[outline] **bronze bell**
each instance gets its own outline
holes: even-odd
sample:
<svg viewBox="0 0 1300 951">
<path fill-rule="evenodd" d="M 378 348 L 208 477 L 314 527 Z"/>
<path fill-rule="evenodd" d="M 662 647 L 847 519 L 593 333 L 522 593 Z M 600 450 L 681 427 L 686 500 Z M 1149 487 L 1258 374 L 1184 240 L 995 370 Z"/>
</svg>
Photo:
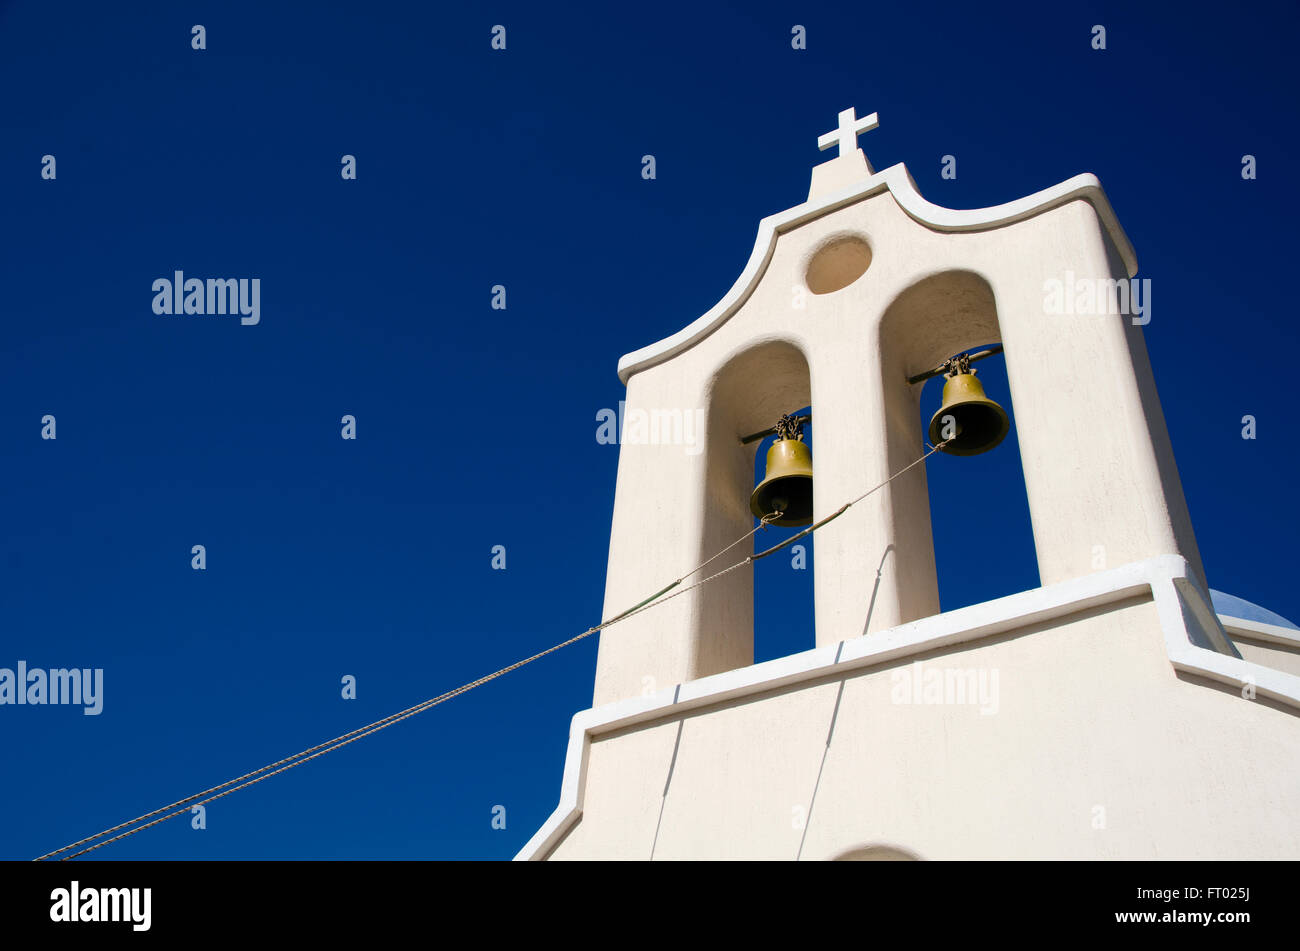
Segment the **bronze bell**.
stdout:
<svg viewBox="0 0 1300 951">
<path fill-rule="evenodd" d="M 952 370 L 944 385 L 941 406 L 930 421 L 928 433 L 931 444 L 936 446 L 945 439 L 945 417 L 951 416 L 955 424 L 955 438 L 940 450 L 946 453 L 962 456 L 976 455 L 991 450 L 1001 443 L 1009 431 L 1010 421 L 1006 412 L 999 404 L 987 398 L 981 383 L 977 380 L 967 361 Z"/>
<path fill-rule="evenodd" d="M 813 512 L 812 481 L 813 474 L 811 451 L 799 438 L 780 438 L 772 444 L 767 454 L 765 479 L 754 489 L 751 498 L 751 511 L 757 517 L 762 518 L 775 512 L 781 512 L 782 516 L 771 523 L 780 526 L 801 526 L 811 524 Z"/>
</svg>

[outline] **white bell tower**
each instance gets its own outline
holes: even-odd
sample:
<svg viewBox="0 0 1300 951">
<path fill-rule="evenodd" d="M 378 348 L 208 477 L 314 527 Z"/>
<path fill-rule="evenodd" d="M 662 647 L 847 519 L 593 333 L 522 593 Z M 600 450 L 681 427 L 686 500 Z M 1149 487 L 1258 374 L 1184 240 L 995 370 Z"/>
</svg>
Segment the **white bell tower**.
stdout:
<svg viewBox="0 0 1300 951">
<path fill-rule="evenodd" d="M 856 140 L 879 122 L 848 109 L 817 144 L 838 154 L 814 169 L 807 202 L 762 220 L 751 258 L 727 295 L 696 321 L 619 361 L 629 415 L 703 418 L 702 452 L 670 439 L 621 445 L 603 616 L 612 618 L 752 530 L 756 451 L 740 437 L 771 427 L 780 415 L 811 404 L 815 435 L 814 519 L 821 519 L 917 460 L 927 449 L 914 377 L 966 349 L 1000 343 L 1004 350 L 1042 588 L 940 615 L 924 464 L 913 467 L 816 533 L 815 649 L 754 666 L 752 566 L 745 566 L 602 632 L 592 709 L 575 716 L 560 807 L 520 857 L 730 858 L 1179 856 L 1300 853 L 1300 824 L 1268 828 L 1239 807 L 1298 788 L 1300 678 L 1243 661 L 1209 607 L 1206 583 L 1142 336 L 1142 318 L 1123 312 L 1137 258 L 1097 180 L 1088 174 L 997 207 L 958 212 L 926 202 L 902 164 L 875 173 Z M 1197 808 L 1186 789 L 1234 800 L 1233 833 L 1187 826 Z M 924 701 L 922 663 L 949 672 L 987 702 Z M 1272 792 L 1245 789 L 1243 760 L 1287 754 Z M 1200 773 L 1167 762 L 1187 730 L 1218 757 Z M 1115 804 L 1123 828 L 1100 836 L 1087 819 L 1094 800 Z M 1033 788 L 1008 792 L 1005 769 L 1026 757 L 1035 762 Z M 1281 700 L 1285 714 L 1235 695 L 1248 680 Z M 1121 775 L 1125 755 L 1153 765 L 1148 776 Z"/>
<path fill-rule="evenodd" d="M 874 174 L 855 137 L 877 126 L 876 114 L 858 120 L 851 108 L 817 144 L 838 149 L 838 156 L 814 169 L 809 203 L 763 221 L 750 265 L 724 300 L 680 333 L 622 358 L 618 371 L 627 384 L 627 413 L 705 412 L 704 452 L 693 456 L 678 445 L 625 445 L 621 451 L 605 605 L 607 618 L 641 599 L 658 579 L 677 577 L 753 527 L 747 502 L 754 481 L 754 449 L 739 437 L 771 426 L 782 412 L 812 404 L 816 437 L 815 514 L 820 518 L 919 457 L 925 448 L 917 387 L 906 381 L 965 348 L 1003 342 L 1042 581 L 1047 584 L 1091 572 L 1097 545 L 1112 566 L 1162 553 L 1183 554 L 1200 578 L 1199 558 L 1138 325 L 1122 314 L 1045 314 L 1044 282 L 1054 277 L 1111 286 L 1136 272 L 1135 256 L 1095 178 L 1084 175 L 1019 202 L 978 212 L 951 212 L 923 201 L 902 165 Z M 818 537 L 815 583 L 817 645 L 833 644 L 862 633 L 877 571 L 881 579 L 868 629 L 883 630 L 939 612 L 924 467 L 919 467 L 854 508 Z M 595 703 L 641 694 L 646 676 L 662 686 L 752 664 L 752 578 L 747 568 L 602 635 Z"/>
</svg>

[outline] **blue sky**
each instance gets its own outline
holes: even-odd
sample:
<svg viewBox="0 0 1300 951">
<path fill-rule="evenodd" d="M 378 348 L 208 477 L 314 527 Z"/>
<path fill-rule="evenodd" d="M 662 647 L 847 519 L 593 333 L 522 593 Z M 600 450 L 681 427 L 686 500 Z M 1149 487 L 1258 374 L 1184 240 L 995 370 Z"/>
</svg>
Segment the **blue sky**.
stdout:
<svg viewBox="0 0 1300 951">
<path fill-rule="evenodd" d="M 104 668 L 104 710 L 1 705 L 0 858 L 29 858 L 436 695 L 588 628 L 601 611 L 618 448 L 596 443 L 596 413 L 622 399 L 617 358 L 682 328 L 725 294 L 749 256 L 759 219 L 804 200 L 818 137 L 848 105 L 882 122 L 859 140 L 877 169 L 904 161 L 928 200 L 959 209 L 1009 201 L 1086 171 L 1098 174 L 1154 288 L 1148 346 L 1210 584 L 1295 619 L 1293 378 L 1296 185 L 1294 7 L 1051 5 L 658 4 L 620 9 L 506 3 L 466 10 L 419 4 L 77 4 L 0 2 L 0 182 L 4 341 L 0 378 L 3 507 L 0 666 Z M 180 818 L 94 853 L 103 858 L 509 858 L 556 806 L 570 716 L 590 704 L 597 640 L 593 638 L 341 751 L 211 804 L 203 831 Z M 999 452 L 929 466 L 945 610 L 1038 584 L 1014 438 Z M 756 571 L 759 660 L 812 646 L 811 574 L 773 557 Z M 153 314 L 151 282 L 180 269 L 190 276 L 260 278 L 261 321 Z M 990 396 L 1008 402 L 999 359 L 980 365 Z M 807 26 L 808 49 L 790 49 L 791 25 Z M 341 180 L 341 155 L 357 156 L 357 180 Z M 1258 180 L 1241 179 L 1242 155 L 1257 156 Z M 506 25 L 507 50 L 490 49 L 492 25 Z M 957 179 L 940 179 L 942 155 L 957 156 Z M 342 415 L 356 416 L 358 439 L 340 439 Z M 191 570 L 192 545 L 206 545 L 207 570 Z M 1106 25 L 1107 50 L 1090 48 L 1092 25 Z M 641 179 L 641 155 L 656 155 L 657 179 Z M 44 414 L 57 417 L 57 440 L 39 438 Z M 492 285 L 507 287 L 507 309 L 490 309 Z M 340 698 L 342 675 L 357 677 L 357 699 Z M 191 25 L 205 25 L 207 49 L 191 49 Z M 506 546 L 507 570 L 491 570 L 492 546 Z M 1244 414 L 1257 417 L 1258 439 L 1240 438 Z M 57 179 L 41 179 L 43 155 L 55 155 Z"/>
</svg>

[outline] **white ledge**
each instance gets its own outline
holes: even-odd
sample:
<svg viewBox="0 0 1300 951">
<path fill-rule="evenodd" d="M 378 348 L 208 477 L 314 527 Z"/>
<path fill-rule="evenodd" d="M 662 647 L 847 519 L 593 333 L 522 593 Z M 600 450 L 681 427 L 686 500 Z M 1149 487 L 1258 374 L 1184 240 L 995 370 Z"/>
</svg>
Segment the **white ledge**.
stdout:
<svg viewBox="0 0 1300 951">
<path fill-rule="evenodd" d="M 1255 695 L 1300 709 L 1300 677 L 1242 659 L 1223 631 L 1205 593 L 1192 581 L 1186 560 L 1176 554 L 1161 556 L 941 614 L 876 633 L 670 687 L 648 697 L 634 697 L 577 713 L 572 719 L 559 806 L 516 856 L 515 860 L 544 860 L 581 816 L 589 750 L 594 737 L 633 725 L 680 716 L 689 711 L 741 697 L 751 697 L 786 686 L 875 666 L 890 660 L 958 644 L 975 641 L 1149 593 L 1156 606 L 1168 658 L 1176 670 L 1240 688 L 1250 684 Z"/>
<path fill-rule="evenodd" d="M 873 174 L 859 183 L 762 219 L 754 247 L 746 266 L 727 294 L 710 310 L 678 332 L 655 343 L 623 356 L 618 363 L 618 375 L 625 384 L 633 374 L 669 359 L 711 334 L 736 312 L 754 290 L 772 255 L 778 235 L 817 217 L 886 190 L 909 216 L 926 227 L 942 232 L 972 232 L 990 230 L 1024 220 L 1078 199 L 1091 203 L 1131 277 L 1137 273 L 1136 254 L 1095 175 L 1082 174 L 1028 196 L 1003 204 L 982 209 L 956 210 L 935 205 L 921 196 L 903 163 Z"/>
<path fill-rule="evenodd" d="M 1272 643 L 1300 649 L 1300 631 L 1290 628 L 1258 621 L 1240 618 L 1220 613 L 1219 619 L 1229 636 L 1237 636 L 1247 639 Z"/>
</svg>

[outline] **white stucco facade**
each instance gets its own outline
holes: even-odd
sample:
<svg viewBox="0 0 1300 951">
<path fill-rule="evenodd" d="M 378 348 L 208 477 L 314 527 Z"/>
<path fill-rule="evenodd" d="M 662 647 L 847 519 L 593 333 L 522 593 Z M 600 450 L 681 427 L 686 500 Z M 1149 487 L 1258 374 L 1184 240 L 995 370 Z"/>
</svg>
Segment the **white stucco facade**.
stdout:
<svg viewBox="0 0 1300 951">
<path fill-rule="evenodd" d="M 703 452 L 669 442 L 621 446 L 604 612 L 611 618 L 751 530 L 755 453 L 739 437 L 771 426 L 780 414 L 811 404 L 816 434 L 815 519 L 824 517 L 919 457 L 925 448 L 915 375 L 966 349 L 1003 343 L 1042 588 L 940 615 L 924 467 L 918 465 L 818 532 L 814 569 L 816 648 L 754 666 L 752 568 L 745 567 L 602 632 L 592 708 L 574 717 L 560 805 L 519 858 L 942 858 L 1299 856 L 1300 672 L 1266 631 L 1239 652 L 1214 614 L 1139 325 L 1124 313 L 1048 313 L 1045 281 L 1121 282 L 1137 273 L 1136 257 L 1095 178 L 1085 175 L 998 208 L 955 212 L 925 202 L 902 165 L 876 173 L 842 135 L 839 156 L 815 169 L 808 202 L 763 221 L 751 259 L 727 297 L 682 331 L 621 359 L 628 411 L 703 413 Z"/>
</svg>

